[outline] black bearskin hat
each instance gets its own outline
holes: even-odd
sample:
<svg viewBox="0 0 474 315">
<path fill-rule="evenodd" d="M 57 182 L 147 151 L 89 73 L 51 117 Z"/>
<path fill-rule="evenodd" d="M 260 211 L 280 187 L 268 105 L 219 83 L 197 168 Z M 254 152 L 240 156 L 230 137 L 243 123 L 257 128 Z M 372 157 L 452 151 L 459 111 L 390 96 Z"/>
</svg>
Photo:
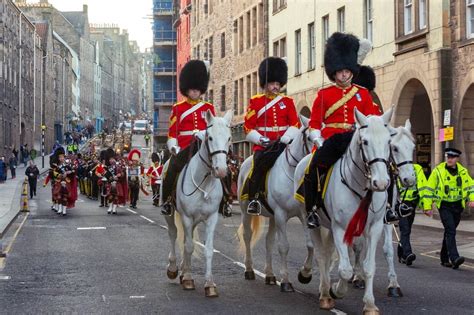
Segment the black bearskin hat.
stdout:
<svg viewBox="0 0 474 315">
<path fill-rule="evenodd" d="M 100 157 L 99 157 L 101 162 L 105 160 L 106 161 L 108 160 L 107 156 L 107 152 L 106 150 L 102 150 L 100 153 Z"/>
<path fill-rule="evenodd" d="M 361 66 L 357 75 L 356 75 L 352 81 L 353 83 L 361 86 L 369 90 L 369 91 L 373 91 L 375 89 L 376 85 L 376 77 L 373 69 L 369 66 Z"/>
<path fill-rule="evenodd" d="M 265 84 L 271 82 L 279 82 L 282 87 L 287 84 L 288 76 L 288 68 L 286 62 L 282 58 L 276 57 L 268 57 L 261 62 L 258 70 L 260 87 L 264 88 Z"/>
<path fill-rule="evenodd" d="M 111 158 L 115 158 L 116 154 L 114 150 L 112 148 L 108 148 L 105 152 L 105 160 L 107 165 L 109 165 L 109 159 Z"/>
<path fill-rule="evenodd" d="M 61 155 L 65 155 L 65 151 L 63 147 L 61 147 L 63 146 L 59 147 L 54 151 L 54 155 L 58 158 Z"/>
<path fill-rule="evenodd" d="M 160 159 L 159 155 L 155 152 L 153 152 L 151 156 L 151 159 L 153 163 L 161 161 L 160 160 Z"/>
<path fill-rule="evenodd" d="M 359 69 L 358 62 L 359 40 L 355 35 L 336 32 L 331 35 L 327 41 L 324 56 L 324 64 L 326 73 L 331 81 L 335 81 L 335 72 L 345 69 L 350 70 L 356 77 Z"/>
<path fill-rule="evenodd" d="M 191 89 L 197 89 L 203 94 L 207 91 L 209 79 L 208 71 L 206 65 L 203 61 L 199 60 L 189 60 L 184 66 L 181 71 L 179 78 L 179 88 L 182 95 L 187 96 L 187 91 Z"/>
</svg>

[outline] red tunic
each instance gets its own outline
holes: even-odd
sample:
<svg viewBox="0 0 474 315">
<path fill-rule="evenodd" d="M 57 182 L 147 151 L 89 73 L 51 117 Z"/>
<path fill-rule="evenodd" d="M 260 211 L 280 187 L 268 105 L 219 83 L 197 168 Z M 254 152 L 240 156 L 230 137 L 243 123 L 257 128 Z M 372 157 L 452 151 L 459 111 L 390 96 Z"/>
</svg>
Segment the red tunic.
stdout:
<svg viewBox="0 0 474 315">
<path fill-rule="evenodd" d="M 275 97 L 269 97 L 264 94 L 259 94 L 251 97 L 245 118 L 244 125 L 245 132 L 248 133 L 254 129 L 271 140 L 276 140 L 280 138 L 290 126 L 293 126 L 299 128 L 300 124 L 294 102 L 292 98 L 285 96 L 273 106 L 265 111 L 259 118 L 258 115 L 259 111 L 272 101 Z M 253 151 L 263 150 L 264 148 L 258 145 L 253 145 Z"/>
<path fill-rule="evenodd" d="M 150 179 L 150 181 L 151 185 L 155 185 L 158 184 L 158 181 L 161 177 L 163 166 L 161 165 L 157 167 L 151 165 L 146 174 Z"/>
<path fill-rule="evenodd" d="M 365 115 L 381 115 L 378 105 L 374 103 L 368 90 L 360 86 L 352 84 L 349 88 L 343 89 L 335 85 L 321 89 L 318 93 L 312 107 L 311 118 L 309 124 L 310 128 L 321 130 L 322 138 L 327 139 L 335 134 L 346 132 L 352 129 L 355 122 L 354 115 L 354 108 L 356 108 Z M 341 107 L 337 105 L 342 104 Z"/>
<path fill-rule="evenodd" d="M 181 149 L 185 149 L 191 142 L 193 138 L 193 132 L 205 130 L 207 126 L 205 119 L 205 115 L 208 109 L 215 115 L 214 106 L 207 102 L 203 102 L 204 104 L 197 109 L 191 112 L 191 108 L 201 102 L 199 101 L 186 100 L 173 105 L 172 112 L 170 117 L 168 138 L 173 138 L 177 139 L 178 145 Z"/>
</svg>

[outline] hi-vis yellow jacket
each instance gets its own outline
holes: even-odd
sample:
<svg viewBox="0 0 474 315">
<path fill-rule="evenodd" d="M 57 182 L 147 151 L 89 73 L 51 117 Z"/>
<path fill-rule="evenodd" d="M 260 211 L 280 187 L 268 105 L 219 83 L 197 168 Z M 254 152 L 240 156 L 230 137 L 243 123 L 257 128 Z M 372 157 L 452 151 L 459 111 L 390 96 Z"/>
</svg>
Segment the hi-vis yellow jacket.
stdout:
<svg viewBox="0 0 474 315">
<path fill-rule="evenodd" d="M 437 207 L 439 208 L 442 201 L 451 202 L 461 201 L 464 209 L 466 201 L 474 201 L 474 183 L 467 169 L 463 167 L 460 163 L 457 163 L 457 174 L 453 177 L 446 168 L 446 162 L 441 162 L 432 172 L 428 181 L 429 198 L 431 198 L 432 202 L 436 202 Z"/>
<path fill-rule="evenodd" d="M 413 201 L 418 199 L 418 204 L 417 206 L 421 208 L 425 211 L 431 210 L 432 199 L 430 197 L 429 190 L 427 186 L 427 180 L 423 171 L 423 168 L 418 164 L 413 164 L 416 176 L 416 184 L 411 187 L 403 187 L 398 179 L 397 183 L 400 199 L 408 201 Z"/>
</svg>

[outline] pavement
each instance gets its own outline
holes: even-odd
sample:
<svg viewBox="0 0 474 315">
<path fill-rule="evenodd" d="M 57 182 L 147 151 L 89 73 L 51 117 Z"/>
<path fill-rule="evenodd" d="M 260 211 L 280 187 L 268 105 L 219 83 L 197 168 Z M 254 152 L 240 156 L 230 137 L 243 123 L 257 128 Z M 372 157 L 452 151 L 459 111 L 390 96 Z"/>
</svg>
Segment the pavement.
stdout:
<svg viewBox="0 0 474 315">
<path fill-rule="evenodd" d="M 19 164 L 16 170 L 16 178 L 11 180 L 11 174 L 9 170 L 8 175 L 8 179 L 4 183 L 0 185 L 1 192 L 0 197 L 0 239 L 1 239 L 10 225 L 15 219 L 19 213 L 20 209 L 20 204 L 22 184 L 25 179 L 25 169 L 24 164 Z M 45 167 L 42 169 L 42 156 L 35 158 L 35 162 L 41 174 L 49 169 L 49 156 L 45 156 Z M 40 185 L 40 178 L 38 181 L 38 185 Z M 0 253 L 2 252 L 2 248 L 0 246 Z"/>
</svg>

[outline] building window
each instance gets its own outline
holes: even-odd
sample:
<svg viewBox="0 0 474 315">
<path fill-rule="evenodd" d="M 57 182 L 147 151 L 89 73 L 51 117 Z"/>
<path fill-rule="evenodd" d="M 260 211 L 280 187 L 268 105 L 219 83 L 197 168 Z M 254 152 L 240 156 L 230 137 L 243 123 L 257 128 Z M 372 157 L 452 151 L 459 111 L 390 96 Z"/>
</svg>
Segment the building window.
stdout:
<svg viewBox="0 0 474 315">
<path fill-rule="evenodd" d="M 466 24 L 467 38 L 474 38 L 474 0 L 466 0 Z"/>
<path fill-rule="evenodd" d="M 301 74 L 301 31 L 300 29 L 296 31 L 295 32 L 295 75 Z"/>
<path fill-rule="evenodd" d="M 213 103 L 214 97 L 212 88 L 210 91 L 209 89 L 208 96 L 208 101 L 211 103 Z"/>
<path fill-rule="evenodd" d="M 345 30 L 345 7 L 342 7 L 338 9 L 337 14 L 337 20 L 338 24 L 337 24 L 339 33 L 340 32 L 344 32 Z"/>
<path fill-rule="evenodd" d="M 404 34 L 406 35 L 412 33 L 413 30 L 412 25 L 412 14 L 413 4 L 413 0 L 404 0 Z"/>
<path fill-rule="evenodd" d="M 279 40 L 278 40 L 274 42 L 273 45 L 273 56 L 278 57 L 279 55 Z"/>
<path fill-rule="evenodd" d="M 250 48 L 251 44 L 251 11 L 248 11 L 246 14 L 246 47 L 247 49 Z"/>
<path fill-rule="evenodd" d="M 242 53 L 244 48 L 244 21 L 243 16 L 239 18 L 238 27 L 239 25 L 239 53 Z"/>
<path fill-rule="evenodd" d="M 252 89 L 251 74 L 250 74 L 246 76 L 246 99 L 250 99 L 252 96 Z"/>
<path fill-rule="evenodd" d="M 257 35 L 258 31 L 257 24 L 257 7 L 254 7 L 252 10 L 252 47 L 256 45 L 257 43 Z"/>
<path fill-rule="evenodd" d="M 287 56 L 287 55 L 286 38 L 287 37 L 280 39 L 280 57 L 282 57 L 282 58 Z"/>
<path fill-rule="evenodd" d="M 234 115 L 238 115 L 239 101 L 238 84 L 238 80 L 234 81 L 234 97 L 233 95 L 234 103 Z"/>
<path fill-rule="evenodd" d="M 241 78 L 239 80 L 239 89 L 238 87 L 239 95 L 239 115 L 242 114 L 243 114 L 244 108 L 243 104 L 244 100 L 244 80 L 245 79 Z"/>
<path fill-rule="evenodd" d="M 200 46 L 199 44 L 196 48 L 196 59 L 200 59 Z"/>
<path fill-rule="evenodd" d="M 209 40 L 208 41 L 208 46 L 209 44 L 208 51 L 208 59 L 210 63 L 211 64 L 212 64 L 213 58 L 213 36 L 210 36 Z"/>
<path fill-rule="evenodd" d="M 257 72 L 255 72 L 252 74 L 252 78 L 253 84 L 252 83 L 253 88 L 252 91 L 252 95 L 256 95 L 258 90 L 259 84 L 258 79 Z"/>
<path fill-rule="evenodd" d="M 418 11 L 419 19 L 419 28 L 420 30 L 426 28 L 427 24 L 427 0 L 419 0 L 419 13 Z"/>
<path fill-rule="evenodd" d="M 204 44 L 204 53 L 203 58 L 204 60 L 208 60 L 209 52 L 209 43 L 208 39 L 205 39 Z"/>
<path fill-rule="evenodd" d="M 273 13 L 274 13 L 283 9 L 286 8 L 286 0 L 273 0 Z"/>
<path fill-rule="evenodd" d="M 225 35 L 224 31 L 221 35 L 221 58 L 224 58 L 225 56 Z"/>
<path fill-rule="evenodd" d="M 235 20 L 233 24 L 233 46 L 234 54 L 237 54 L 238 48 L 238 20 Z"/>
<path fill-rule="evenodd" d="M 373 40 L 373 13 L 372 0 L 365 0 L 364 16 L 365 18 L 365 38 L 372 42 Z"/>
<path fill-rule="evenodd" d="M 220 91 L 220 99 L 221 103 L 220 105 L 220 109 L 223 113 L 226 109 L 226 90 L 225 85 L 222 85 Z"/>
<path fill-rule="evenodd" d="M 314 23 L 310 23 L 308 26 L 308 70 L 312 70 L 315 69 L 315 53 L 316 55 L 315 46 L 315 32 Z"/>
<path fill-rule="evenodd" d="M 329 15 L 327 15 L 322 18 L 322 29 L 321 27 L 322 33 L 322 41 L 323 45 L 321 45 L 322 52 L 321 55 L 323 59 L 324 57 L 324 53 L 325 45 L 329 36 Z"/>
</svg>

